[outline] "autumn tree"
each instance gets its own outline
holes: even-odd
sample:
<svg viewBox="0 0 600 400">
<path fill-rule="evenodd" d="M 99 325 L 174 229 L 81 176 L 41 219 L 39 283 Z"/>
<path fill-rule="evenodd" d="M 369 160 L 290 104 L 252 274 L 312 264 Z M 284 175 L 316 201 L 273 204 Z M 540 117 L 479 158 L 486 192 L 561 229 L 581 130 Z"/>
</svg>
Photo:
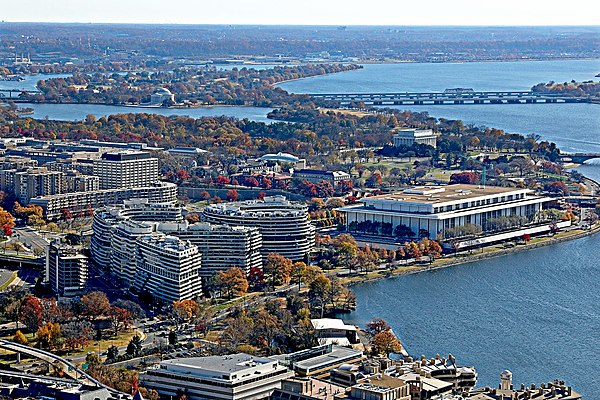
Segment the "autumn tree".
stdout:
<svg viewBox="0 0 600 400">
<path fill-rule="evenodd" d="M 378 333 L 389 330 L 392 328 L 390 326 L 387 322 L 380 318 L 375 318 L 368 323 L 366 327 L 366 331 L 370 334 L 374 336 Z"/>
<path fill-rule="evenodd" d="M 29 342 L 26 336 L 19 330 L 18 329 L 13 337 L 13 342 L 24 345 L 28 345 L 30 343 Z"/>
<path fill-rule="evenodd" d="M 279 254 L 275 253 L 271 253 L 267 258 L 266 262 L 263 269 L 266 279 L 271 285 L 274 291 L 276 285 L 280 285 L 285 284 L 289 282 L 290 276 L 292 269 L 292 261 Z"/>
<path fill-rule="evenodd" d="M 43 310 L 42 305 L 40 301 L 37 297 L 29 295 L 23 299 L 19 311 L 19 321 L 25 324 L 30 331 L 33 332 L 37 331 L 42 323 L 43 319 Z"/>
<path fill-rule="evenodd" d="M 61 325 L 61 334 L 64 340 L 65 346 L 72 351 L 78 348 L 82 348 L 88 345 L 91 340 L 93 339 L 94 331 L 93 325 L 88 321 L 82 320 L 77 320 L 73 321 L 70 321 Z"/>
<path fill-rule="evenodd" d="M 227 191 L 226 195 L 226 199 L 229 201 L 237 201 L 239 196 L 238 192 L 234 189 L 231 189 Z"/>
<path fill-rule="evenodd" d="M 110 304 L 106 294 L 100 291 L 95 291 L 81 297 L 81 301 L 80 299 L 83 314 L 94 319 L 107 315 L 110 309 Z"/>
<path fill-rule="evenodd" d="M 126 330 L 133 323 L 133 319 L 130 311 L 120 307 L 115 306 L 111 306 L 108 312 L 109 319 L 111 323 L 115 338 L 119 332 Z"/>
<path fill-rule="evenodd" d="M 402 350 L 402 346 L 400 341 L 394 334 L 390 329 L 376 333 L 373 337 L 371 342 L 374 354 L 382 354 L 387 356 L 391 353 L 397 353 Z"/>
<path fill-rule="evenodd" d="M 5 227 L 3 226 L 7 226 L 13 229 L 15 225 L 15 221 L 13 216 L 7 211 L 1 208 L 0 209 L 0 226 Z"/>
<path fill-rule="evenodd" d="M 187 299 L 189 300 L 175 301 L 173 303 L 173 311 L 174 315 L 178 320 L 182 321 L 186 321 L 191 319 L 196 316 L 200 313 L 200 308 L 197 302 L 191 299 Z"/>
<path fill-rule="evenodd" d="M 60 339 L 61 338 L 60 325 L 57 323 L 48 322 L 44 325 L 39 327 L 36 334 L 40 347 L 49 349 L 53 349 L 57 347 Z"/>
<path fill-rule="evenodd" d="M 237 267 L 232 267 L 225 271 L 219 271 L 216 276 L 215 281 L 216 285 L 224 292 L 227 298 L 231 299 L 233 295 L 238 296 L 244 295 L 248 289 L 248 281 L 243 271 Z"/>
</svg>

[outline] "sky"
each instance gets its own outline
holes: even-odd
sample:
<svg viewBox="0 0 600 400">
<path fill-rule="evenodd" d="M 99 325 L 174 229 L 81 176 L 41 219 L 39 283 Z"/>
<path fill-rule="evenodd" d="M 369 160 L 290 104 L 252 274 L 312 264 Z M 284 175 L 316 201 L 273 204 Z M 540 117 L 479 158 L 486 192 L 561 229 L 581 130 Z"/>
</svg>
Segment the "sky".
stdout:
<svg viewBox="0 0 600 400">
<path fill-rule="evenodd" d="M 0 20 L 12 22 L 80 22 L 215 24 L 250 24 L 277 25 L 282 24 L 305 25 L 600 25 L 600 1 L 594 0 L 374 0 L 154 0 L 0 0 Z"/>
</svg>

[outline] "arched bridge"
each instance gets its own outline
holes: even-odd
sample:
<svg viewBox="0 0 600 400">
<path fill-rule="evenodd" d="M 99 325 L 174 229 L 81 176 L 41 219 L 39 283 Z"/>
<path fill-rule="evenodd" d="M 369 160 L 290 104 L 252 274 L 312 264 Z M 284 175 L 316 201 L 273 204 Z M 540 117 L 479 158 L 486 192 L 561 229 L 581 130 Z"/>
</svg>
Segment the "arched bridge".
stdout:
<svg viewBox="0 0 600 400">
<path fill-rule="evenodd" d="M 455 105 L 478 104 L 524 104 L 547 103 L 590 103 L 590 99 L 586 97 L 570 97 L 559 94 L 550 94 L 527 91 L 480 91 L 446 92 L 410 92 L 388 93 L 313 93 L 308 95 L 316 99 L 337 101 L 346 104 L 357 102 L 375 105 Z"/>
<path fill-rule="evenodd" d="M 567 158 L 571 160 L 572 162 L 580 164 L 583 163 L 588 160 L 595 159 L 600 159 L 600 153 L 573 153 L 571 154 L 562 154 L 562 159 L 566 159 Z"/>
</svg>

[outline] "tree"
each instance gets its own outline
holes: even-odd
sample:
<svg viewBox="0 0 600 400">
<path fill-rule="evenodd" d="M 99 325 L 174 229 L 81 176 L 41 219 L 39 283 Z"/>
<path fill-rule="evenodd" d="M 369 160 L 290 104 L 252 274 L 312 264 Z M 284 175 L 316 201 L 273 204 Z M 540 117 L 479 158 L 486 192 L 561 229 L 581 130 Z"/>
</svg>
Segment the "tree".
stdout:
<svg viewBox="0 0 600 400">
<path fill-rule="evenodd" d="M 246 177 L 244 181 L 244 186 L 254 187 L 258 187 L 259 185 L 259 183 L 257 179 L 253 177 Z"/>
<path fill-rule="evenodd" d="M 366 331 L 370 334 L 374 336 L 378 333 L 389 330 L 392 328 L 390 326 L 387 322 L 380 318 L 375 318 L 368 323 L 366 327 Z"/>
<path fill-rule="evenodd" d="M 60 324 L 48 322 L 44 325 L 39 327 L 36 334 L 39 343 L 41 348 L 53 349 L 57 347 L 60 337 L 61 339 Z"/>
<path fill-rule="evenodd" d="M 260 268 L 255 266 L 250 268 L 250 270 L 248 274 L 248 282 L 255 288 L 262 286 L 264 283 L 264 274 L 262 268 Z"/>
<path fill-rule="evenodd" d="M 19 330 L 18 329 L 13 337 L 13 342 L 24 345 L 28 345 L 30 343 L 29 342 L 26 336 Z"/>
<path fill-rule="evenodd" d="M 189 320 L 196 316 L 200 313 L 200 308 L 197 302 L 191 299 L 186 300 L 178 301 L 173 302 L 173 311 L 177 319 L 184 321 Z"/>
<path fill-rule="evenodd" d="M 228 190 L 226 194 L 226 199 L 229 201 L 237 201 L 239 196 L 237 190 L 233 189 L 229 190 Z"/>
<path fill-rule="evenodd" d="M 117 346 L 111 345 L 107 350 L 107 359 L 110 360 L 116 360 L 118 356 L 119 350 Z"/>
<path fill-rule="evenodd" d="M 114 332 L 114 336 L 117 336 L 119 332 L 129 328 L 133 321 L 131 313 L 126 309 L 115 306 L 111 306 L 108 312 L 109 319 Z"/>
<path fill-rule="evenodd" d="M 141 339 L 138 335 L 134 335 L 130 341 L 127 346 L 126 352 L 128 355 L 135 356 L 139 355 L 142 349 L 142 343 Z"/>
<path fill-rule="evenodd" d="M 15 225 L 15 221 L 13 216 L 9 212 L 4 210 L 5 209 L 0 208 L 0 226 L 4 227 L 7 226 L 13 229 Z"/>
<path fill-rule="evenodd" d="M 313 310 L 319 310 L 320 317 L 322 318 L 325 313 L 328 295 L 330 292 L 332 285 L 331 280 L 323 274 L 319 274 L 309 285 L 309 301 Z"/>
<path fill-rule="evenodd" d="M 2 227 L 3 233 L 5 237 L 9 237 L 12 236 L 12 232 L 13 233 L 10 225 L 8 224 L 4 224 Z"/>
<path fill-rule="evenodd" d="M 174 330 L 170 330 L 168 336 L 168 344 L 172 346 L 175 346 L 177 343 L 177 334 Z"/>
<path fill-rule="evenodd" d="M 460 173 L 455 173 L 451 175 L 450 180 L 450 184 L 478 184 L 480 180 L 479 174 L 475 172 L 462 172 Z"/>
<path fill-rule="evenodd" d="M 29 295 L 23 299 L 19 311 L 19 321 L 25 324 L 30 332 L 36 332 L 42 323 L 43 313 L 43 309 L 40 300 L 36 297 Z"/>
<path fill-rule="evenodd" d="M 296 262 L 292 264 L 291 275 L 291 280 L 297 282 L 299 291 L 302 283 L 308 283 L 314 279 L 317 272 L 314 267 L 309 266 L 303 262 Z"/>
<path fill-rule="evenodd" d="M 382 354 L 387 356 L 391 353 L 399 353 L 402 349 L 402 344 L 390 329 L 376 333 L 374 336 L 371 343 L 373 347 L 373 352 L 377 354 Z"/>
<path fill-rule="evenodd" d="M 113 304 L 113 305 L 124 309 L 130 312 L 133 319 L 137 320 L 142 319 L 146 317 L 146 312 L 136 303 L 130 300 L 118 299 Z"/>
<path fill-rule="evenodd" d="M 95 319 L 101 316 L 106 316 L 110 309 L 110 304 L 106 294 L 100 291 L 95 291 L 81 297 L 81 305 L 83 314 L 92 318 Z"/>
<path fill-rule="evenodd" d="M 268 281 L 271 285 L 274 291 L 276 285 L 281 285 L 289 282 L 291 270 L 292 270 L 292 261 L 279 254 L 271 253 L 267 258 L 263 271 Z"/>
<path fill-rule="evenodd" d="M 221 290 L 225 292 L 227 297 L 230 299 L 234 296 L 242 296 L 247 292 L 248 288 L 248 281 L 244 273 L 240 268 L 236 267 L 232 267 L 227 270 L 218 272 L 216 278 L 216 284 Z"/>
<path fill-rule="evenodd" d="M 71 321 L 61 325 L 61 334 L 65 341 L 66 347 L 71 350 L 74 350 L 80 347 L 82 348 L 89 344 L 89 342 L 93 339 L 94 331 L 93 325 L 89 321 L 79 320 Z"/>
</svg>

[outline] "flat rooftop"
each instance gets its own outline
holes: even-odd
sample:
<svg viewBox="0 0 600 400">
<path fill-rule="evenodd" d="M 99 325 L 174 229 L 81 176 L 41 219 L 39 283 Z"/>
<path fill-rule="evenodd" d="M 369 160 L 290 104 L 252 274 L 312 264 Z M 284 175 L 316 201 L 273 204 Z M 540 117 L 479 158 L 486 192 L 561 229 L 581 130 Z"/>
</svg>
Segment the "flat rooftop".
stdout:
<svg viewBox="0 0 600 400">
<path fill-rule="evenodd" d="M 295 363 L 295 367 L 304 368 L 308 369 L 317 367 L 328 364 L 337 362 L 342 363 L 349 360 L 362 356 L 362 352 L 354 349 L 338 346 L 333 346 L 332 352 L 328 353 L 314 357 L 309 358 Z"/>
<path fill-rule="evenodd" d="M 437 186 L 421 186 L 408 188 L 402 191 L 377 196 L 367 197 L 362 201 L 382 200 L 380 201 L 393 201 L 414 203 L 433 204 L 444 202 L 494 195 L 514 192 L 531 191 L 528 189 L 492 186 L 483 186 L 463 184 L 453 184 L 455 185 Z"/>
<path fill-rule="evenodd" d="M 195 368 L 217 372 L 226 373 L 242 371 L 253 366 L 253 364 L 265 364 L 275 361 L 271 359 L 257 357 L 243 353 L 231 354 L 233 355 L 219 356 L 198 357 L 190 358 L 177 358 L 175 359 L 162 361 L 161 365 L 169 367 L 168 365 Z"/>
</svg>

